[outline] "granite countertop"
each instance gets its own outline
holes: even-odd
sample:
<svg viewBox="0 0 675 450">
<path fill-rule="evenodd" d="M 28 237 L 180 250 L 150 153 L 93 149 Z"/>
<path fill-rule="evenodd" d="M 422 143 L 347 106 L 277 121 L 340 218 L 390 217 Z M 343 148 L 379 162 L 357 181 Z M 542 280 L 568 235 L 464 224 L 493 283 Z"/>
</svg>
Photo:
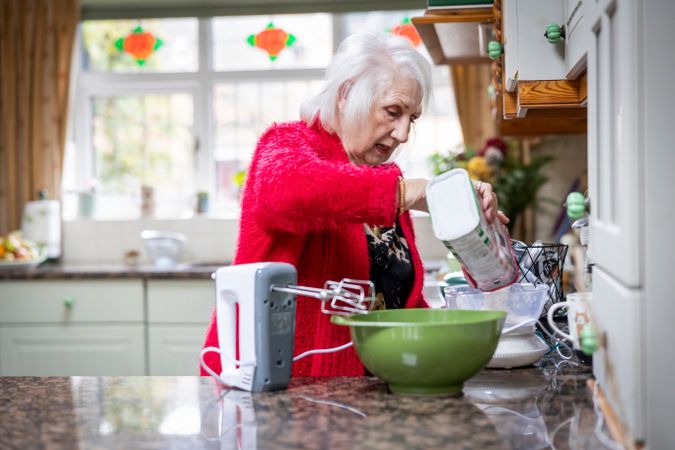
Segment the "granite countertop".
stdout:
<svg viewBox="0 0 675 450">
<path fill-rule="evenodd" d="M 229 264 L 229 262 L 217 263 L 187 263 L 168 268 L 159 268 L 149 265 L 130 266 L 119 264 L 81 264 L 48 262 L 36 267 L 3 268 L 0 272 L 0 282 L 4 280 L 58 279 L 114 279 L 137 278 L 160 279 L 210 279 L 212 274 L 218 268 Z"/>
<path fill-rule="evenodd" d="M 355 448 L 382 449 L 481 449 L 604 448 L 593 433 L 596 423 L 591 393 L 586 382 L 591 375 L 589 366 L 571 367 L 545 360 L 540 368 L 505 370 L 485 369 L 465 384 L 463 396 L 451 398 L 402 397 L 389 393 L 384 383 L 374 377 L 295 378 L 284 392 L 252 393 L 235 390 L 226 390 L 208 377 L 0 377 L 0 448 L 86 448 L 259 449 L 282 448 L 332 449 Z"/>
</svg>

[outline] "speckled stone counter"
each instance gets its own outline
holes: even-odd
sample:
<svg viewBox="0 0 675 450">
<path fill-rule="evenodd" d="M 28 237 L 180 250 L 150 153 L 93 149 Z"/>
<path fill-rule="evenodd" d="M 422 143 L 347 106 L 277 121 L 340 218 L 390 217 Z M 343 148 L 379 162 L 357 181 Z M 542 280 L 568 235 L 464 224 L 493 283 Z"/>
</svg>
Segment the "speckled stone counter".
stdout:
<svg viewBox="0 0 675 450">
<path fill-rule="evenodd" d="M 37 267 L 3 268 L 0 272 L 0 281 L 7 280 L 54 279 L 115 279 L 136 278 L 159 279 L 209 279 L 214 271 L 218 268 L 228 264 L 226 261 L 221 266 L 215 263 L 181 264 L 171 268 L 157 268 L 149 265 L 131 266 L 108 264 L 79 264 L 45 263 Z"/>
<path fill-rule="evenodd" d="M 294 378 L 288 390 L 269 393 L 248 393 L 236 390 L 224 390 L 211 378 L 185 377 L 82 377 L 62 378 L 0 377 L 0 448 L 24 448 L 215 449 L 291 449 L 535 449 L 604 448 L 593 434 L 596 422 L 591 393 L 586 385 L 591 368 L 557 368 L 551 363 L 543 367 L 512 370 L 484 370 L 465 384 L 463 396 L 452 398 L 399 397 L 387 392 L 386 385 L 376 378 Z"/>
</svg>

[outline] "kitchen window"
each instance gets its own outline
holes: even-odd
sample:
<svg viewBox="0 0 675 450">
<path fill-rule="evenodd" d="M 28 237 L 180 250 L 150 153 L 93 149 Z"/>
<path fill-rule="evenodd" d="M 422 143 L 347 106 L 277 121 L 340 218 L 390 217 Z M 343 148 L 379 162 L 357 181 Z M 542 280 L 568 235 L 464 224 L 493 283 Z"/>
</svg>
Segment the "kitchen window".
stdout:
<svg viewBox="0 0 675 450">
<path fill-rule="evenodd" d="M 70 220 L 78 216 L 78 193 L 95 193 L 97 207 L 93 218 L 100 220 L 133 219 L 141 216 L 141 193 L 144 187 L 153 190 L 155 218 L 188 218 L 194 215 L 198 192 L 208 192 L 211 215 L 237 218 L 240 186 L 258 137 L 272 121 L 298 120 L 300 103 L 320 88 L 325 69 L 340 41 L 351 33 L 368 30 L 379 31 L 388 30 L 421 11 L 390 11 L 367 13 L 313 14 L 124 20 L 88 20 L 81 23 L 74 75 L 74 105 L 64 167 L 64 216 Z M 430 108 L 416 124 L 410 140 L 397 159 L 408 176 L 429 176 L 428 154 L 460 144 L 462 140 L 446 67 L 434 67 L 434 92 Z M 284 31 L 285 47 L 275 55 L 252 38 L 270 27 Z"/>
</svg>

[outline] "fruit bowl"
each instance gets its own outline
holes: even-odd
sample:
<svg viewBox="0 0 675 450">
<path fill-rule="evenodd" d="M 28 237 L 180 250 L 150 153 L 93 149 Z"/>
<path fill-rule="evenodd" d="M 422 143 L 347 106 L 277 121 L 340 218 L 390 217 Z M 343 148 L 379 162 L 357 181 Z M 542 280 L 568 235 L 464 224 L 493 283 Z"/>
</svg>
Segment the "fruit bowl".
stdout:
<svg viewBox="0 0 675 450">
<path fill-rule="evenodd" d="M 41 249 L 33 242 L 22 237 L 20 231 L 14 231 L 6 235 L 0 235 L 0 269 L 10 269 L 26 267 L 34 267 L 44 262 L 47 258 L 45 252 Z"/>
<path fill-rule="evenodd" d="M 460 395 L 464 381 L 476 374 L 490 361 L 497 346 L 506 314 L 504 311 L 480 311 L 433 309 L 399 309 L 373 312 L 361 315 L 331 317 L 332 323 L 350 327 L 352 340 L 360 360 L 369 371 L 387 383 L 390 390 L 395 394 L 428 396 L 447 395 Z"/>
</svg>

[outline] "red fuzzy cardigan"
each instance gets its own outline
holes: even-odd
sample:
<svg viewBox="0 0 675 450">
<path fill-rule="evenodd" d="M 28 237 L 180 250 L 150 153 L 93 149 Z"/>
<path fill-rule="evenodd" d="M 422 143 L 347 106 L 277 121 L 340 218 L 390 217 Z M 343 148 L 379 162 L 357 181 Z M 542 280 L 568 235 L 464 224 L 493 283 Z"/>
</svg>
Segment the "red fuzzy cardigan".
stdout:
<svg viewBox="0 0 675 450">
<path fill-rule="evenodd" d="M 319 125 L 308 127 L 303 121 L 272 125 L 261 137 L 255 150 L 242 195 L 240 228 L 234 264 L 261 262 L 286 262 L 295 266 L 298 273 L 298 284 L 304 286 L 323 287 L 325 280 L 339 281 L 344 278 L 369 280 L 370 275 L 369 258 L 364 223 L 393 226 L 397 213 L 397 182 L 401 173 L 398 166 L 390 163 L 375 167 L 355 165 L 349 161 L 345 150 L 337 136 L 327 132 Z M 298 297 L 296 315 L 295 355 L 313 349 L 336 347 L 350 341 L 349 328 L 331 324 L 327 315 L 321 313 L 319 302 L 314 298 Z M 293 364 L 292 376 L 347 376 L 364 375 L 364 369 L 352 347 L 335 353 L 309 355 Z M 402 231 L 409 244 L 415 274 L 413 286 L 405 307 L 429 307 L 422 295 L 423 267 L 415 242 L 410 214 L 406 212 L 399 218 Z M 205 346 L 218 346 L 215 309 L 207 332 Z M 218 353 L 207 353 L 205 362 L 217 373 L 222 372 Z"/>
</svg>

